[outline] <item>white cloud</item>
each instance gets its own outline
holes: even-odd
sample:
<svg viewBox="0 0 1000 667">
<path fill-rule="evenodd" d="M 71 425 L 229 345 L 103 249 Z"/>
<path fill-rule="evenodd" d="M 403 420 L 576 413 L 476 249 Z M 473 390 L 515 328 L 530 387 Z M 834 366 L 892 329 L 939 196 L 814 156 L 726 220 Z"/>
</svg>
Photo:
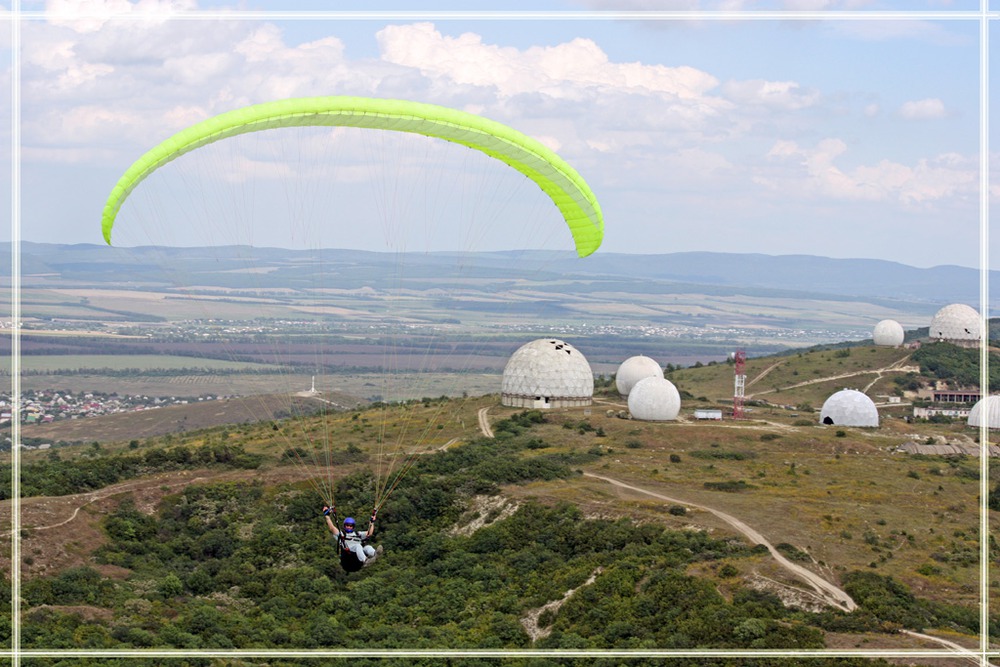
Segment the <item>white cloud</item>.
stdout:
<svg viewBox="0 0 1000 667">
<path fill-rule="evenodd" d="M 196 2 L 192 0 L 140 0 L 133 2 L 126 0 L 47 0 L 45 7 L 46 19 L 50 24 L 69 28 L 78 33 L 92 33 L 100 30 L 115 17 L 128 16 L 130 21 L 138 18 L 148 22 L 161 23 L 177 12 L 196 8 Z"/>
<path fill-rule="evenodd" d="M 910 166 L 884 159 L 870 165 L 861 165 L 849 170 L 842 170 L 835 162 L 847 153 L 848 146 L 840 139 L 824 139 L 811 148 L 805 148 L 792 141 L 779 141 L 774 144 L 767 154 L 770 163 L 781 165 L 780 169 L 769 173 L 759 173 L 754 177 L 756 182 L 766 187 L 796 196 L 829 197 L 839 200 L 859 200 L 893 202 L 909 207 L 928 205 L 951 197 L 973 197 L 977 191 L 978 173 L 974 160 L 952 153 L 921 159 Z"/>
<path fill-rule="evenodd" d="M 687 179 L 704 182 L 717 178 L 734 170 L 734 165 L 729 159 L 718 153 L 705 150 L 701 148 L 696 147 L 681 150 L 674 154 L 665 157 L 665 166 L 680 173 L 684 173 Z"/>
<path fill-rule="evenodd" d="M 947 116 L 947 112 L 944 104 L 942 100 L 935 98 L 927 98 L 925 99 L 905 102 L 898 110 L 898 116 L 906 120 L 930 120 L 943 118 Z"/>
<path fill-rule="evenodd" d="M 524 50 L 487 44 L 477 35 L 468 32 L 456 37 L 445 36 L 428 22 L 410 25 L 388 26 L 377 34 L 383 59 L 394 64 L 415 68 L 432 78 L 442 77 L 457 83 L 494 88 L 500 98 L 530 93 L 539 93 L 561 99 L 585 99 L 604 89 L 640 94 L 667 94 L 682 100 L 707 101 L 706 94 L 718 86 L 718 80 L 706 72 L 687 66 L 670 67 L 637 63 L 612 63 L 602 49 L 591 40 L 579 38 L 555 46 L 533 47 Z"/>
<path fill-rule="evenodd" d="M 803 91 L 797 83 L 789 81 L 768 81 L 767 80 L 751 80 L 727 82 L 723 87 L 723 92 L 736 103 L 745 105 L 766 107 L 770 109 L 799 110 L 816 105 L 821 97 L 816 91 Z"/>
<path fill-rule="evenodd" d="M 65 3 L 66 19 L 26 25 L 24 103 L 35 106 L 32 122 L 26 122 L 26 139 L 52 145 L 62 140 L 77 145 L 105 139 L 101 123 L 68 123 L 57 117 L 65 108 L 71 119 L 90 112 L 98 119 L 114 117 L 119 143 L 138 136 L 144 143 L 184 127 L 187 122 L 244 105 L 283 97 L 344 94 L 408 98 L 457 107 L 510 123 L 534 136 L 544 136 L 575 160 L 642 148 L 656 151 L 680 150 L 746 134 L 765 118 L 760 111 L 787 113 L 818 104 L 819 96 L 790 81 L 733 81 L 722 87 L 711 73 L 689 66 L 613 61 L 595 41 L 579 38 L 552 45 L 520 49 L 486 42 L 474 32 L 446 36 L 431 23 L 387 26 L 376 34 L 382 57 L 368 60 L 349 60 L 343 41 L 332 35 L 293 45 L 277 25 L 250 21 L 170 21 L 157 25 L 131 20 L 107 20 L 98 31 L 82 33 Z M 188 6 L 183 0 L 132 4 L 152 9 Z M 94 3 L 112 14 L 119 0 Z M 101 115 L 98 100 L 113 100 Z"/>
<path fill-rule="evenodd" d="M 74 107 L 50 111 L 37 115 L 22 115 L 23 134 L 32 137 L 25 149 L 26 157 L 31 154 L 28 149 L 42 147 L 64 149 L 63 156 L 86 159 L 86 154 L 74 149 L 83 146 L 112 146 L 124 140 L 142 141 L 143 135 L 136 128 L 144 126 L 144 120 L 139 112 L 129 109 L 117 109 L 91 104 L 83 104 Z M 108 155 L 107 150 L 102 150 L 103 155 Z"/>
<path fill-rule="evenodd" d="M 139 20 L 109 20 L 96 32 L 80 32 L 74 20 L 61 21 L 25 23 L 22 98 L 25 107 L 24 134 L 26 141 L 52 145 L 62 142 L 75 145 L 108 141 L 110 131 L 118 144 L 133 138 L 147 146 L 151 138 L 163 137 L 209 115 L 244 105 L 284 97 L 344 93 L 365 94 L 373 91 L 385 66 L 371 72 L 345 64 L 343 43 L 332 36 L 293 46 L 286 44 L 280 30 L 272 25 L 239 21 L 174 21 L 155 26 Z"/>
<path fill-rule="evenodd" d="M 103 20 L 98 26 L 73 15 L 66 0 L 67 13 L 51 22 L 25 22 L 22 91 L 24 156 L 29 163 L 79 163 L 117 173 L 156 141 L 219 112 L 281 97 L 344 94 L 407 98 L 465 109 L 509 124 L 551 146 L 584 175 L 619 219 L 633 218 L 641 226 L 643 197 L 674 197 L 700 202 L 699 216 L 722 199 L 741 208 L 786 201 L 837 212 L 843 203 L 895 212 L 916 208 L 932 209 L 976 197 L 977 164 L 954 155 L 900 159 L 891 143 L 871 143 L 861 166 L 845 141 L 815 137 L 839 135 L 867 142 L 878 120 L 850 127 L 845 124 L 858 118 L 840 114 L 836 131 L 824 126 L 837 99 L 872 101 L 860 91 L 830 91 L 807 88 L 787 75 L 721 82 L 716 69 L 692 67 L 667 48 L 661 61 L 619 62 L 602 42 L 580 38 L 522 48 L 489 42 L 473 31 L 447 33 L 454 23 L 390 25 L 375 33 L 379 56 L 354 59 L 336 30 L 360 30 L 362 24 L 329 23 L 330 31 L 296 44 L 292 29 L 260 21 L 183 21 Z M 897 111 L 901 118 L 936 118 L 946 113 L 942 100 L 931 98 L 910 103 Z M 280 166 L 261 163 L 259 158 L 240 156 L 227 176 L 237 180 L 249 173 L 285 174 Z M 902 142 L 920 127 L 897 122 L 892 137 Z M 363 181 L 368 173 L 359 167 L 338 172 L 338 179 Z M 887 120 L 887 110 L 873 103 L 861 109 L 868 118 Z M 185 2 L 161 0 L 144 6 L 183 7 Z M 96 4 L 111 11 L 116 0 Z M 919 147 L 911 142 L 908 149 L 919 156 Z"/>
</svg>

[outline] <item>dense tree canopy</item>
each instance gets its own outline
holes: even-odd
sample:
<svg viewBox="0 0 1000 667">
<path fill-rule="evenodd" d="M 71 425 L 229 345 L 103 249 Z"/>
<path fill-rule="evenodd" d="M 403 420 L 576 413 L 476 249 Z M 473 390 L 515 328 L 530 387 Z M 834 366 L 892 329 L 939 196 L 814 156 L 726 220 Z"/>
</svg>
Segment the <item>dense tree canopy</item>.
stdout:
<svg viewBox="0 0 1000 667">
<path fill-rule="evenodd" d="M 823 648 L 825 631 L 894 632 L 901 628 L 945 627 L 975 633 L 979 611 L 919 600 L 893 579 L 866 572 L 847 575 L 845 585 L 862 607 L 857 613 L 808 613 L 785 607 L 776 596 L 743 586 L 737 575 L 768 555 L 762 548 L 696 531 L 679 531 L 626 519 L 588 518 L 575 504 L 523 501 L 509 513 L 481 514 L 473 500 L 497 495 L 500 485 L 576 476 L 572 466 L 599 455 L 552 452 L 531 430 L 544 417 L 527 412 L 496 424 L 496 440 L 478 440 L 421 458 L 380 514 L 377 540 L 385 550 L 374 566 L 352 574 L 342 571 L 315 492 L 299 484 L 269 486 L 254 481 L 191 485 L 164 499 L 152 514 L 125 499 L 103 522 L 108 542 L 98 550 L 96 564 L 24 580 L 23 646 L 43 648 L 403 648 L 544 648 L 548 649 Z M 364 470 L 340 480 L 337 495 L 339 508 L 362 518 L 372 502 L 374 478 Z M 542 636 L 533 641 L 524 618 L 575 589 L 559 609 L 538 616 Z M 545 659 L 512 659 L 510 665 L 602 664 L 602 660 Z M 789 665 L 775 660 L 693 660 L 696 665 Z M 126 568 L 129 576 L 114 579 L 100 574 L 102 564 Z M 474 531 L 456 530 L 478 519 L 486 524 Z M 160 452 L 170 462 L 178 453 Z M 453 664 L 480 664 L 471 658 Z"/>
</svg>

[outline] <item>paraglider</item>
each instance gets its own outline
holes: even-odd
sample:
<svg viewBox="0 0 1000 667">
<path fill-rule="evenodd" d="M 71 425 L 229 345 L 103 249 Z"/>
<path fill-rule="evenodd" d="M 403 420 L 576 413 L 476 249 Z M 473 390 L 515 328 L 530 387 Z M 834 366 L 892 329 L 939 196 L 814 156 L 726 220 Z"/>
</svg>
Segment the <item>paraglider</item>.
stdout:
<svg viewBox="0 0 1000 667">
<path fill-rule="evenodd" d="M 356 523 L 354 518 L 346 517 L 343 521 L 343 530 L 337 528 L 336 509 L 325 505 L 322 512 L 329 530 L 337 541 L 341 565 L 345 571 L 354 572 L 370 564 L 381 551 L 381 546 L 377 549 L 368 544 L 374 535 L 377 511 L 373 511 L 369 521 L 369 528 L 365 531 L 359 531 L 355 530 Z"/>
<path fill-rule="evenodd" d="M 163 165 L 200 147 L 237 135 L 278 128 L 309 126 L 342 126 L 416 133 L 464 145 L 504 162 L 529 178 L 550 197 L 562 214 L 572 234 L 579 257 L 590 255 L 600 246 L 603 236 L 603 217 L 595 196 L 581 176 L 555 153 L 539 142 L 503 124 L 455 109 L 409 101 L 373 98 L 334 96 L 330 97 L 299 98 L 263 103 L 220 114 L 181 131 L 153 148 L 131 165 L 115 186 L 106 202 L 102 216 L 102 234 L 109 245 L 118 211 L 129 194 L 147 177 Z"/>
<path fill-rule="evenodd" d="M 581 176 L 557 154 L 538 141 L 506 125 L 464 111 L 412 101 L 360 97 L 334 96 L 288 99 L 253 105 L 216 115 L 179 132 L 150 149 L 123 173 L 107 198 L 102 215 L 102 234 L 110 246 L 122 206 L 143 182 L 162 167 L 187 154 L 228 138 L 285 128 L 336 127 L 358 128 L 363 133 L 410 133 L 438 139 L 467 147 L 505 164 L 539 188 L 555 206 L 570 233 L 576 253 L 582 258 L 595 252 L 603 240 L 603 216 L 595 195 Z M 353 522 L 338 527 L 333 495 L 333 444 L 327 441 L 314 452 L 291 446 L 292 459 L 310 470 L 311 480 L 322 499 L 327 527 L 337 539 L 344 569 L 354 571 L 378 555 L 368 543 L 373 534 L 376 514 L 417 459 L 416 446 L 411 445 L 405 455 L 383 457 L 379 452 L 371 522 L 366 531 L 356 531 Z M 489 226 L 500 226 L 500 220 L 492 220 Z M 317 396 L 314 382 L 311 397 Z M 377 436 L 381 445 L 384 431 Z M 194 190 L 201 192 L 201 181 Z"/>
</svg>

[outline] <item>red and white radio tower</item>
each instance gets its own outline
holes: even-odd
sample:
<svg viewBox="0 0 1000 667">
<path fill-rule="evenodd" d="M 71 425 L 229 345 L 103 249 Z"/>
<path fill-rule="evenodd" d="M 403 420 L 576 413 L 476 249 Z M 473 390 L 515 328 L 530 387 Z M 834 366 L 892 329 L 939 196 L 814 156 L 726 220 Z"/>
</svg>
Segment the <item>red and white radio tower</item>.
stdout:
<svg viewBox="0 0 1000 667">
<path fill-rule="evenodd" d="M 746 354 L 744 349 L 740 348 L 735 351 L 733 356 L 734 360 L 735 374 L 733 405 L 733 420 L 741 420 L 745 418 L 744 409 L 745 368 Z"/>
</svg>

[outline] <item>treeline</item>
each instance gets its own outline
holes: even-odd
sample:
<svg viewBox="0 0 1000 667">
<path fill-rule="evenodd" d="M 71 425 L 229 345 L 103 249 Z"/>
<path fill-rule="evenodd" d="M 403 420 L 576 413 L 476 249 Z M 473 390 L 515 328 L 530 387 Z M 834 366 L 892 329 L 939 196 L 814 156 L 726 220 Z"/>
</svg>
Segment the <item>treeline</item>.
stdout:
<svg viewBox="0 0 1000 667">
<path fill-rule="evenodd" d="M 980 368 L 979 357 L 980 353 L 978 349 L 960 347 L 949 343 L 939 342 L 925 345 L 913 353 L 912 360 L 920 365 L 922 374 L 935 378 L 950 381 L 962 386 L 980 387 Z M 1000 386 L 1000 355 L 990 352 L 989 357 L 989 386 Z"/>
<path fill-rule="evenodd" d="M 51 459 L 21 465 L 21 496 L 59 496 L 93 491 L 126 479 L 155 473 L 212 466 L 223 466 L 242 469 L 255 469 L 261 465 L 264 456 L 246 451 L 240 444 L 216 444 L 196 446 L 179 446 L 167 449 L 151 449 L 146 452 L 92 457 L 78 457 L 68 460 L 59 459 L 57 454 Z M 0 501 L 11 498 L 11 464 L 0 465 Z"/>
</svg>

